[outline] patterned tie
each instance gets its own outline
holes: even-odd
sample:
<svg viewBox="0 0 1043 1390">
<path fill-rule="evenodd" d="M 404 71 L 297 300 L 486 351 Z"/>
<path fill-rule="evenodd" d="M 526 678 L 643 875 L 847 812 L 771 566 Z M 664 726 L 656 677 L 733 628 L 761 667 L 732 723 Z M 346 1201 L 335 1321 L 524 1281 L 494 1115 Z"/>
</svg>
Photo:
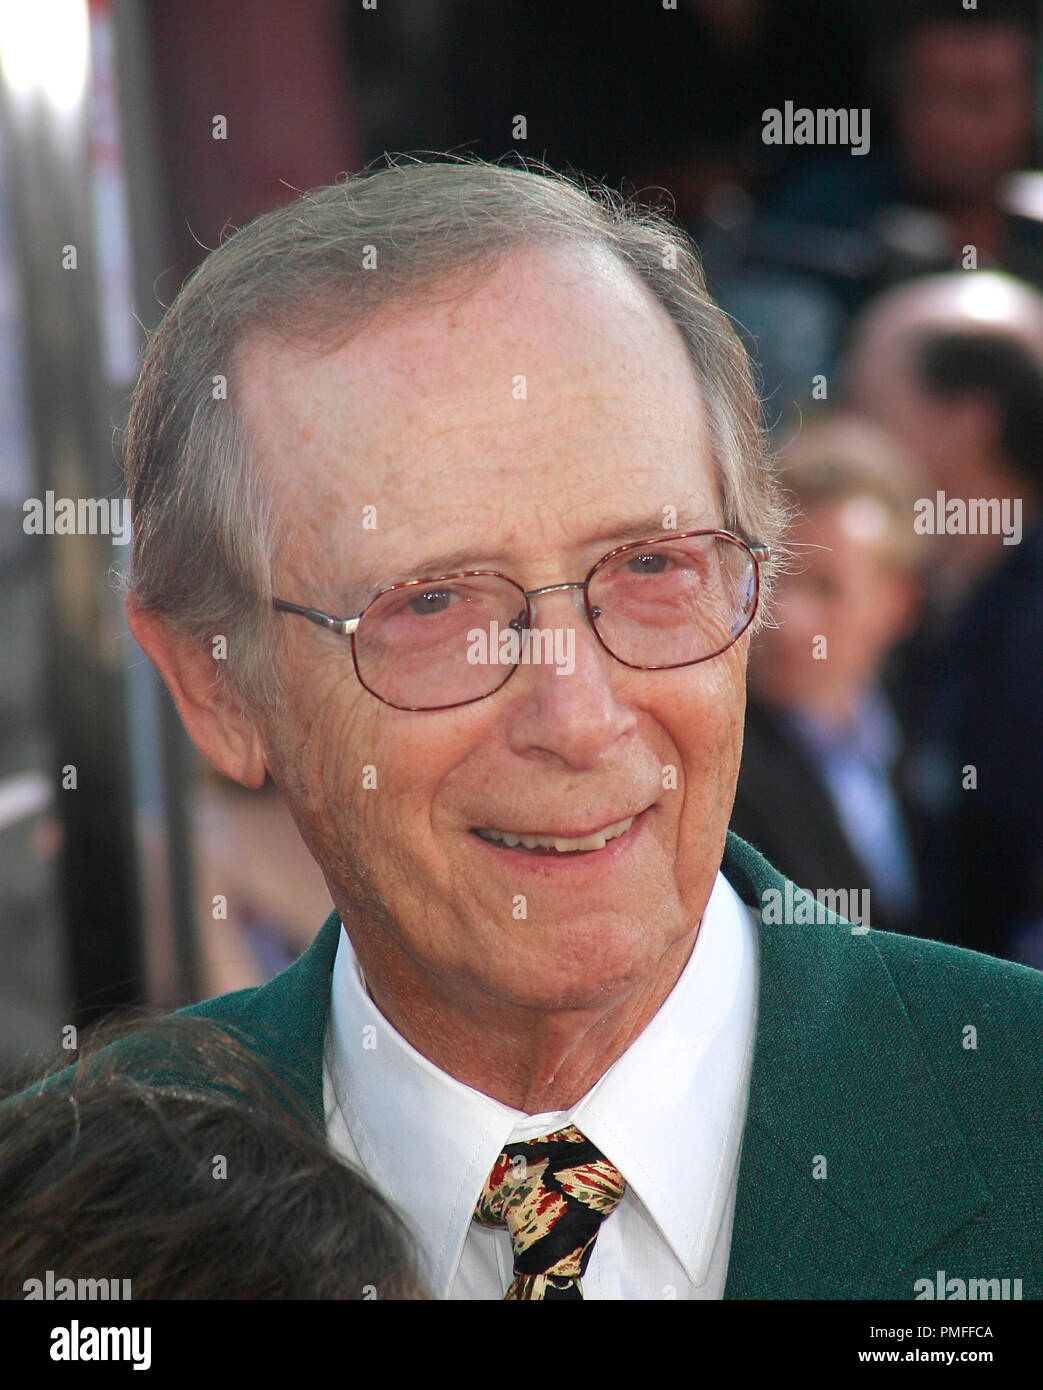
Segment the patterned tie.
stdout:
<svg viewBox="0 0 1043 1390">
<path fill-rule="evenodd" d="M 474 1219 L 484 1225 L 508 1228 L 514 1255 L 514 1279 L 504 1298 L 508 1300 L 582 1300 L 580 1279 L 585 1270 L 602 1220 L 616 1208 L 626 1187 L 620 1171 L 573 1125 L 540 1139 L 508 1145 L 499 1157 L 478 1200 Z"/>
</svg>

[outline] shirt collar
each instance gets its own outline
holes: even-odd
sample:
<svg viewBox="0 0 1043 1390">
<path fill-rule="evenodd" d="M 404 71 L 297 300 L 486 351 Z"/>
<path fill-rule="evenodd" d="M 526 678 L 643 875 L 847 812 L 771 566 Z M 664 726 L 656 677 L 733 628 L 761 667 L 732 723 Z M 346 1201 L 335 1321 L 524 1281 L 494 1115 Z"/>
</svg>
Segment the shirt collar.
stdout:
<svg viewBox="0 0 1043 1390">
<path fill-rule="evenodd" d="M 719 873 L 706 908 L 695 948 L 676 986 L 646 1028 L 572 1111 L 572 1120 L 620 1169 L 697 1287 L 705 1282 L 739 1156 L 754 1043 L 757 987 L 757 936 L 752 917 L 723 875 Z"/>
<path fill-rule="evenodd" d="M 637 1039 L 573 1108 L 552 1115 L 530 1116 L 460 1083 L 416 1051 L 381 1015 L 367 993 L 347 933 L 342 931 L 333 974 L 327 1061 L 336 1099 L 363 1166 L 388 1198 L 407 1216 L 426 1257 L 428 1283 L 436 1299 L 448 1297 L 481 1188 L 504 1145 L 574 1123 L 615 1163 L 696 1285 L 705 1282 L 738 1158 L 755 1030 L 757 939 L 751 917 L 723 875 L 718 872 L 692 954 L 671 994 Z"/>
</svg>

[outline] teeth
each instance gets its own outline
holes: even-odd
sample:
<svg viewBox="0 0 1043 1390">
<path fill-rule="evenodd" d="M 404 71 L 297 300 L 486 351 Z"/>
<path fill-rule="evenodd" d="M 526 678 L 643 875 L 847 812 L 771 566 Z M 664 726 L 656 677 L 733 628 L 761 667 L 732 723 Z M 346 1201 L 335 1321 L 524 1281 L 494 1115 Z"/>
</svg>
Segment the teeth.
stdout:
<svg viewBox="0 0 1043 1390">
<path fill-rule="evenodd" d="M 629 817 L 585 838 L 575 839 L 560 837 L 520 834 L 484 828 L 476 832 L 483 838 L 504 844 L 509 847 L 522 846 L 527 849 L 547 848 L 563 853 L 603 849 L 608 841 L 625 833 L 633 824 L 635 817 Z"/>
</svg>

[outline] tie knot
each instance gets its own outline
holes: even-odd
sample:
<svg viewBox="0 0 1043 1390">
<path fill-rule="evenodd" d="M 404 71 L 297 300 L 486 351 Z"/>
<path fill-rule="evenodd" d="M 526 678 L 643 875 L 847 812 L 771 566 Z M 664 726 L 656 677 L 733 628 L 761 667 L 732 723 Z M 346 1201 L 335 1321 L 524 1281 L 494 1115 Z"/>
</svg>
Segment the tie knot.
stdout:
<svg viewBox="0 0 1043 1390">
<path fill-rule="evenodd" d="M 617 1207 L 626 1186 L 618 1169 L 573 1125 L 546 1136 L 530 1141 L 507 1145 L 497 1160 L 479 1198 L 474 1217 L 480 1224 L 506 1227 L 512 1242 L 515 1278 L 506 1299 L 582 1299 L 579 1281 L 586 1267 L 601 1222 Z"/>
</svg>

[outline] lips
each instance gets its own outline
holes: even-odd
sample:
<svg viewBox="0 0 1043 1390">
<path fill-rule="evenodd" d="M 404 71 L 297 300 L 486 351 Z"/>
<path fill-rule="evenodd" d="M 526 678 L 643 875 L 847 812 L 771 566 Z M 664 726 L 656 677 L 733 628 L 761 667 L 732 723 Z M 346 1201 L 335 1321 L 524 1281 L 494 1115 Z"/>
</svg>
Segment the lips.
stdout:
<svg viewBox="0 0 1043 1390">
<path fill-rule="evenodd" d="M 612 840 L 625 834 L 634 823 L 636 816 L 630 816 L 606 825 L 594 832 L 583 836 L 564 836 L 542 831 L 524 832 L 508 831 L 490 827 L 476 828 L 474 832 L 481 838 L 494 843 L 500 843 L 510 848 L 520 848 L 534 852 L 553 852 L 564 854 L 594 851 L 602 849 Z"/>
</svg>

